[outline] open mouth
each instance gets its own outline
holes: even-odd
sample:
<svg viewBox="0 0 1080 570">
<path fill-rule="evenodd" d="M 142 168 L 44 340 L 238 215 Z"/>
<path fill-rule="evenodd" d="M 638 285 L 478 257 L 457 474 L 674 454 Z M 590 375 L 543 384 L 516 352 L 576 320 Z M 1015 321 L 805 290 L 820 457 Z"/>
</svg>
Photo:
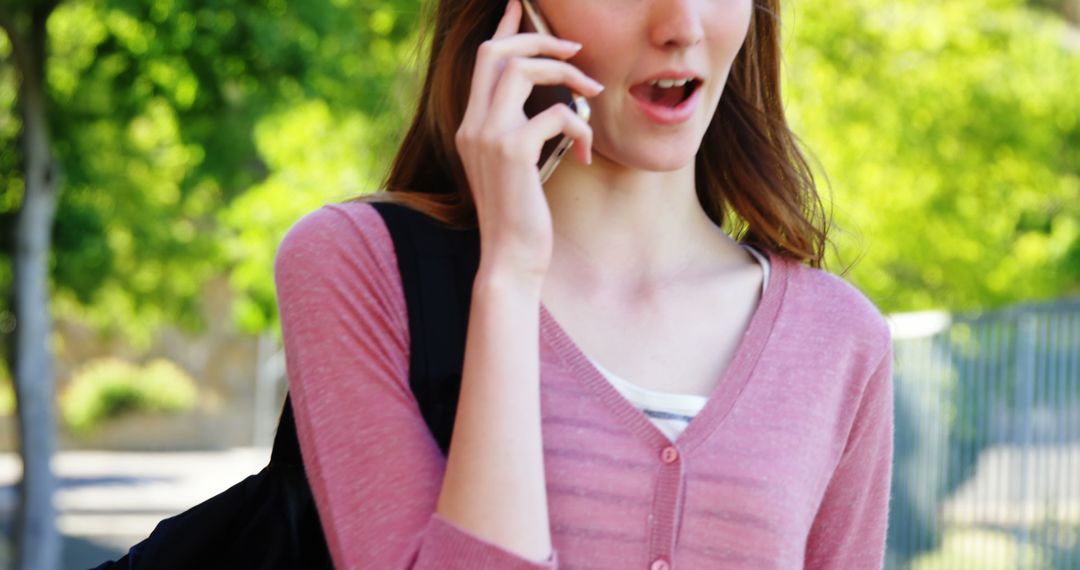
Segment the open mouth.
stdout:
<svg viewBox="0 0 1080 570">
<path fill-rule="evenodd" d="M 631 95 L 637 99 L 654 105 L 672 108 L 676 108 L 691 97 L 701 84 L 700 79 L 689 78 L 676 80 L 657 80 L 632 86 L 630 90 Z"/>
</svg>

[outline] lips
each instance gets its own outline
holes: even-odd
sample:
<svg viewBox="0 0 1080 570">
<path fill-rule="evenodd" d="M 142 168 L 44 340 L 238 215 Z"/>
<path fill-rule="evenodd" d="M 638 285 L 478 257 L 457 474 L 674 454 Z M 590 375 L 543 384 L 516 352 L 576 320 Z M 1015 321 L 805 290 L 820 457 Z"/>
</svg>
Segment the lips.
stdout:
<svg viewBox="0 0 1080 570">
<path fill-rule="evenodd" d="M 652 104 L 673 108 L 690 98 L 701 83 L 698 79 L 691 79 L 683 84 L 670 85 L 662 81 L 660 83 L 652 82 L 641 83 L 630 88 L 631 95 L 639 100 Z"/>
<path fill-rule="evenodd" d="M 668 73 L 631 86 L 629 92 L 637 107 L 652 122 L 663 125 L 675 125 L 687 121 L 694 113 L 700 99 L 702 80 L 692 75 L 680 73 Z"/>
</svg>

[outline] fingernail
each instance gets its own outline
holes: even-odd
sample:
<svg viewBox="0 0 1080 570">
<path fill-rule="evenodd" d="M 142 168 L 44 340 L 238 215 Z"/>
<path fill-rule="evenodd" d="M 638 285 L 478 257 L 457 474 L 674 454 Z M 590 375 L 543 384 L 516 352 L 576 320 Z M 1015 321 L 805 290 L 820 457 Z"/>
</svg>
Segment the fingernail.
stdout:
<svg viewBox="0 0 1080 570">
<path fill-rule="evenodd" d="M 563 41 L 566 45 L 572 49 L 576 50 L 580 50 L 583 46 L 580 43 L 568 40 L 563 40 Z"/>
</svg>

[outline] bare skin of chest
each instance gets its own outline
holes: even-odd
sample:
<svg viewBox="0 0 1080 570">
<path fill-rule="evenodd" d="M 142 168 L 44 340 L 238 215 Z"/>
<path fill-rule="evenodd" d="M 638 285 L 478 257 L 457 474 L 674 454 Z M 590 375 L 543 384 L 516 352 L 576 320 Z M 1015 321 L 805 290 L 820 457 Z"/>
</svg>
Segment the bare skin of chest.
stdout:
<svg viewBox="0 0 1080 570">
<path fill-rule="evenodd" d="M 643 388 L 664 392 L 710 396 L 732 361 L 759 301 L 763 276 L 760 266 L 752 261 L 747 264 L 696 280 L 679 282 L 671 285 L 620 291 L 589 291 L 555 281 L 545 284 L 542 296 L 544 305 L 583 352 L 602 366 L 624 379 Z"/>
</svg>

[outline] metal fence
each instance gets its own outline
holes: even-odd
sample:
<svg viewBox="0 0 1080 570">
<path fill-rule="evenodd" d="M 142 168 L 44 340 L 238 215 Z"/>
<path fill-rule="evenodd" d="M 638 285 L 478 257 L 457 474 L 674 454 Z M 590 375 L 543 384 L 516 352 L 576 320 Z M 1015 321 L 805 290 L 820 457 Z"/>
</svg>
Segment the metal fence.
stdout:
<svg viewBox="0 0 1080 570">
<path fill-rule="evenodd" d="M 896 432 L 892 499 L 886 568 L 919 570 L 1080 569 L 1080 301 L 1063 301 L 1050 304 L 1026 306 L 975 316 L 952 316 L 942 313 L 919 313 L 893 316 Z"/>
</svg>

